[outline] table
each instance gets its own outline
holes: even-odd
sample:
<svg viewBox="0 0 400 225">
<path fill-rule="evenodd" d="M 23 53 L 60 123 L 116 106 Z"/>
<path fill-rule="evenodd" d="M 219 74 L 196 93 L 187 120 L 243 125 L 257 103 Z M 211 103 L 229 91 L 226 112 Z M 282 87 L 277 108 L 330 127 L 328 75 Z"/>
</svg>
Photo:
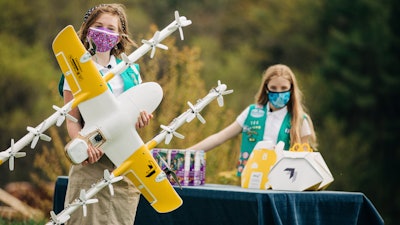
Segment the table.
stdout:
<svg viewBox="0 0 400 225">
<path fill-rule="evenodd" d="M 246 189 L 235 186 L 211 184 L 201 186 L 183 187 L 183 189 L 175 188 L 184 201 L 183 205 L 175 211 L 164 214 L 160 214 L 153 210 L 144 197 L 140 200 L 134 225 L 224 225 L 299 225 L 384 225 L 383 220 L 371 202 L 363 193 L 355 192 L 324 191 L 312 192 L 300 192 Z M 54 212 L 61 212 L 63 206 L 68 177 L 58 177 L 56 184 L 54 202 Z"/>
</svg>

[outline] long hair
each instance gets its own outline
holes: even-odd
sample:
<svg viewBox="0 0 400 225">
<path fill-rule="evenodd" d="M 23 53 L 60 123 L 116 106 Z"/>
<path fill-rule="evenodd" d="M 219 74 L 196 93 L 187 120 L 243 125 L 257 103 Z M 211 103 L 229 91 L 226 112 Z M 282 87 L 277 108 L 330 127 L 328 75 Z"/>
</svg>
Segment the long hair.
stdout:
<svg viewBox="0 0 400 225">
<path fill-rule="evenodd" d="M 291 69 L 287 66 L 282 64 L 278 64 L 271 66 L 264 71 L 261 84 L 255 98 L 256 103 L 262 105 L 266 105 L 269 100 L 267 92 L 266 93 L 267 86 L 270 80 L 275 77 L 281 77 L 288 80 L 291 85 L 291 97 L 287 105 L 288 111 L 291 115 L 291 125 L 290 134 L 291 146 L 296 143 L 301 143 L 301 128 L 303 123 L 303 119 L 306 119 L 308 121 L 311 131 L 311 135 L 309 143 L 313 149 L 317 149 L 317 142 L 315 133 L 311 117 L 307 114 L 305 106 L 303 104 L 303 95 L 299 87 L 295 76 Z"/>
<path fill-rule="evenodd" d="M 137 47 L 137 44 L 130 38 L 130 34 L 128 30 L 128 23 L 126 15 L 123 4 L 101 4 L 92 8 L 87 11 L 84 17 L 83 22 L 78 32 L 79 37 L 87 50 L 89 47 L 89 43 L 87 39 L 87 35 L 89 27 L 93 25 L 100 15 L 107 13 L 114 15 L 119 17 L 118 33 L 120 34 L 120 40 L 116 47 L 111 50 L 110 54 L 116 56 L 114 57 L 119 57 L 121 53 L 128 51 L 132 47 Z"/>
</svg>

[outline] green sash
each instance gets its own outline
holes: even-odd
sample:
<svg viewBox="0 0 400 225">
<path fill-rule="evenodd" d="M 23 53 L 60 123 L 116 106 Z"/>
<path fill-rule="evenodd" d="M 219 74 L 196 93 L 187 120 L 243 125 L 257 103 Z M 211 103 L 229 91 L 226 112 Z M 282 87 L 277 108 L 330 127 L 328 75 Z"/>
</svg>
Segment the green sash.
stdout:
<svg viewBox="0 0 400 225">
<path fill-rule="evenodd" d="M 139 74 L 140 69 L 139 64 L 134 64 L 134 67 L 131 66 L 129 67 L 123 72 L 120 75 L 123 81 L 124 85 L 124 91 L 128 90 L 130 88 L 139 84 L 140 82 L 140 72 Z M 59 93 L 62 97 L 63 95 L 64 77 L 63 73 L 60 78 L 60 79 L 58 87 Z M 116 58 L 116 62 L 117 64 L 121 62 L 123 60 Z M 110 90 L 112 91 L 112 89 L 109 84 L 107 84 Z"/>
<path fill-rule="evenodd" d="M 245 166 L 247 161 L 257 142 L 262 141 L 263 139 L 267 114 L 266 105 L 262 106 L 254 104 L 249 106 L 249 112 L 243 126 L 242 133 L 242 138 L 240 158 L 239 158 L 237 175 L 241 177 L 241 173 Z M 278 136 L 277 142 L 282 141 L 285 143 L 285 146 L 287 149 L 290 144 L 290 131 L 291 125 L 290 123 L 291 117 L 290 113 L 287 113 L 282 123 Z"/>
</svg>

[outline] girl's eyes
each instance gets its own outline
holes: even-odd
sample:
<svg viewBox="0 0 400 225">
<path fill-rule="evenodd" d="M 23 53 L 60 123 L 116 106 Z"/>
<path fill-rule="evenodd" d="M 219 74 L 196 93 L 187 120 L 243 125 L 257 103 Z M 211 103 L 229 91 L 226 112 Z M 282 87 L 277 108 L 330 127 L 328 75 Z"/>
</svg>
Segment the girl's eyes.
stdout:
<svg viewBox="0 0 400 225">
<path fill-rule="evenodd" d="M 116 29 L 115 27 L 104 27 L 100 25 L 96 25 L 95 28 L 105 28 L 111 31 L 114 31 L 115 33 Z"/>
<path fill-rule="evenodd" d="M 274 87 L 269 87 L 268 90 L 275 92 L 281 92 L 288 91 L 291 89 L 288 87 L 279 87 L 281 88 L 276 87 L 272 86 Z"/>
</svg>

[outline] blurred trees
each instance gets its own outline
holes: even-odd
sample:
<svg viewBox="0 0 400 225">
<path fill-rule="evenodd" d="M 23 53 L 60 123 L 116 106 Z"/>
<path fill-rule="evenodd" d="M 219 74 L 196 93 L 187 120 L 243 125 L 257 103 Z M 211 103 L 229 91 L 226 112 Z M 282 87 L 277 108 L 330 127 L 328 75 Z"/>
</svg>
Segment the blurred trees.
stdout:
<svg viewBox="0 0 400 225">
<path fill-rule="evenodd" d="M 297 75 L 317 131 L 321 151 L 336 180 L 329 189 L 364 192 L 374 203 L 388 224 L 399 219 L 400 200 L 398 196 L 397 168 L 400 150 L 396 143 L 399 136 L 396 131 L 400 124 L 396 102 L 399 97 L 400 71 L 396 65 L 399 61 L 400 28 L 398 24 L 400 7 L 398 1 L 392 0 L 379 1 L 367 0 L 348 1 L 340 0 L 322 0 L 274 1 L 249 0 L 149 1 L 144 0 L 132 1 L 121 1 L 127 8 L 130 29 L 136 42 L 150 38 L 157 27 L 149 28 L 150 24 L 156 24 L 160 29 L 172 22 L 175 9 L 194 23 L 185 29 L 185 40 L 181 42 L 176 34 L 164 42 L 171 48 L 166 52 L 159 50 L 152 61 L 146 55 L 140 61 L 144 81 L 158 81 L 164 89 L 164 101 L 155 113 L 155 119 L 147 129 L 140 131 L 146 141 L 160 131 L 159 125 L 168 123 L 187 108 L 186 101 L 194 102 L 205 95 L 220 80 L 234 90 L 233 94 L 226 96 L 224 108 L 219 108 L 214 101 L 204 111 L 203 115 L 208 122 L 204 125 L 195 120 L 177 131 L 185 135 L 185 140 L 174 139 L 167 148 L 185 148 L 226 126 L 234 120 L 237 114 L 253 101 L 264 69 L 272 64 L 281 63 L 289 65 Z M 18 138 L 25 134 L 26 125 L 33 126 L 52 113 L 51 104 L 61 105 L 61 99 L 56 93 L 59 71 L 50 48 L 53 37 L 66 25 L 73 24 L 77 30 L 88 7 L 105 1 L 58 1 L 40 0 L 33 2 L 25 0 L 17 1 L 0 0 L 0 7 L 4 10 L 0 17 L 0 60 L 2 97 L 0 101 L 0 150 L 8 148 L 11 137 Z M 217 173 L 235 168 L 240 137 L 221 146 L 207 156 L 207 180 L 218 183 Z M 5 164 L 0 169 L 3 175 L 0 184 L 25 176 L 19 167 L 32 168 L 32 161 L 25 159 L 17 162 L 16 171 L 9 173 Z M 61 140 L 66 141 L 64 129 L 59 129 Z M 34 154 L 28 149 L 28 154 Z M 46 178 L 52 180 L 54 176 Z"/>
<path fill-rule="evenodd" d="M 398 182 L 396 166 L 400 157 L 399 148 L 396 143 L 399 136 L 395 130 L 400 126 L 395 99 L 399 97 L 398 89 L 400 80 L 398 75 L 400 71 L 396 65 L 399 59 L 398 25 L 394 25 L 393 18 L 399 10 L 398 3 L 387 1 L 380 2 L 370 1 L 348 1 L 336 0 L 325 3 L 320 17 L 319 34 L 324 51 L 320 65 L 317 67 L 324 83 L 329 84 L 325 88 L 327 94 L 318 111 L 321 127 L 324 132 L 321 140 L 326 152 L 326 158 L 330 161 L 338 182 L 335 186 L 345 190 L 361 190 L 373 199 L 377 205 L 385 205 L 386 210 L 397 213 L 400 205 L 399 199 L 393 200 L 393 196 L 398 190 L 397 186 Z"/>
</svg>

